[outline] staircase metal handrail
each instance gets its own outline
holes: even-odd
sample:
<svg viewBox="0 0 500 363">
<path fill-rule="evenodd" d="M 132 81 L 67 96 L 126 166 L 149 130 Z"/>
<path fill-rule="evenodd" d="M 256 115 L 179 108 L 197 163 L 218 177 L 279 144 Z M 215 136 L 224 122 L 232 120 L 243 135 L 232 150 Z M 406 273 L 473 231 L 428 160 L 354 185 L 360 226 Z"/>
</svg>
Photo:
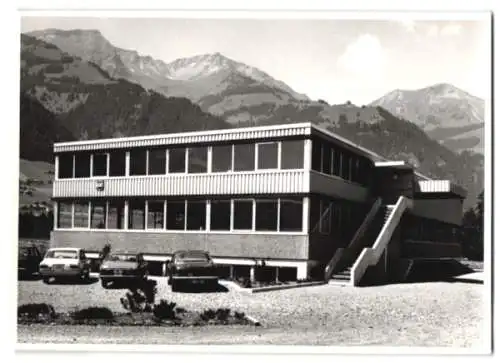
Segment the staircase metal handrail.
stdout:
<svg viewBox="0 0 500 363">
<path fill-rule="evenodd" d="M 325 281 L 330 280 L 335 268 L 340 261 L 347 255 L 353 251 L 357 246 L 358 241 L 359 241 L 366 231 L 366 230 L 377 214 L 382 204 L 382 198 L 377 198 L 373 204 L 370 210 L 365 217 L 363 221 L 355 233 L 348 246 L 344 248 L 338 248 L 328 263 L 325 268 L 325 273 L 324 277 Z"/>
</svg>

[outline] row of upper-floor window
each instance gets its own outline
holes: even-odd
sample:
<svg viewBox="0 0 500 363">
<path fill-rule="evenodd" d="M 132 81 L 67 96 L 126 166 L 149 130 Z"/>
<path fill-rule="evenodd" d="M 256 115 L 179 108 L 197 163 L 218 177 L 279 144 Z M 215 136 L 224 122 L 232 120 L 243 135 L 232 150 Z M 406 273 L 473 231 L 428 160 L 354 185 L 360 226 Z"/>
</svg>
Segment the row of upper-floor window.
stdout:
<svg viewBox="0 0 500 363">
<path fill-rule="evenodd" d="M 133 230 L 211 231 L 249 231 L 302 232 L 303 220 L 303 199 L 299 197 L 289 197 L 285 198 L 235 199 L 223 199 L 211 200 L 189 199 L 151 200 L 137 198 L 128 200 L 82 200 L 58 202 L 56 222 L 57 228 L 61 229 L 82 228 L 86 229 Z"/>
<path fill-rule="evenodd" d="M 213 146 L 137 148 L 129 150 L 115 150 L 108 152 L 94 152 L 62 153 L 58 154 L 58 178 L 81 178 L 107 176 L 163 175 L 169 173 L 196 173 L 219 172 L 234 172 L 273 169 L 302 169 L 304 165 L 304 140 L 271 141 L 270 142 Z"/>
<path fill-rule="evenodd" d="M 73 178 L 155 175 L 162 175 L 170 173 L 238 172 L 243 171 L 287 169 L 304 169 L 304 140 L 286 140 L 272 142 L 209 146 L 162 148 L 137 148 L 129 150 L 115 150 L 108 152 L 94 152 L 62 153 L 58 154 L 58 179 Z M 311 163 L 311 168 L 324 174 L 337 176 L 343 179 L 364 185 L 369 185 L 373 164 L 370 160 L 355 153 L 331 144 L 318 138 L 313 138 L 312 142 Z"/>
<path fill-rule="evenodd" d="M 328 142 L 319 138 L 313 138 L 311 166 L 313 170 L 329 175 L 334 175 L 339 177 L 359 184 L 366 185 L 370 185 L 370 177 L 373 173 L 373 163 L 369 158 L 361 156 L 351 151 L 335 146 Z"/>
</svg>

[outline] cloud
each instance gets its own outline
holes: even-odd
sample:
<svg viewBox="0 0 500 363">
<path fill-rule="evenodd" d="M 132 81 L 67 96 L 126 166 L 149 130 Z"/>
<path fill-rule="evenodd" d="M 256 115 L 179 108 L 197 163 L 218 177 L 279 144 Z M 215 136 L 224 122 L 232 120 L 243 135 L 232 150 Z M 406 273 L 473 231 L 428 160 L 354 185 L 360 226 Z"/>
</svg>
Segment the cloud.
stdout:
<svg viewBox="0 0 500 363">
<path fill-rule="evenodd" d="M 442 27 L 441 31 L 441 35 L 448 36 L 453 36 L 458 35 L 460 34 L 462 30 L 462 26 L 459 24 L 454 24 L 452 23 Z"/>
<path fill-rule="evenodd" d="M 427 30 L 427 36 L 431 37 L 435 37 L 439 35 L 440 31 L 439 26 L 434 24 L 434 25 L 429 26 Z"/>
<path fill-rule="evenodd" d="M 369 34 L 365 34 L 360 36 L 346 47 L 345 52 L 337 59 L 337 65 L 341 68 L 357 76 L 372 78 L 375 76 L 379 76 L 384 71 L 387 60 L 387 55 L 379 40 L 376 36 Z"/>
<path fill-rule="evenodd" d="M 412 33 L 416 32 L 416 23 L 414 20 L 406 19 L 401 19 L 403 20 L 399 20 L 398 23 L 405 28 L 408 32 Z"/>
<path fill-rule="evenodd" d="M 427 27 L 427 36 L 431 37 L 444 36 L 456 36 L 460 34 L 462 30 L 462 25 L 454 23 L 450 23 L 441 27 L 436 24 L 431 25 Z"/>
</svg>

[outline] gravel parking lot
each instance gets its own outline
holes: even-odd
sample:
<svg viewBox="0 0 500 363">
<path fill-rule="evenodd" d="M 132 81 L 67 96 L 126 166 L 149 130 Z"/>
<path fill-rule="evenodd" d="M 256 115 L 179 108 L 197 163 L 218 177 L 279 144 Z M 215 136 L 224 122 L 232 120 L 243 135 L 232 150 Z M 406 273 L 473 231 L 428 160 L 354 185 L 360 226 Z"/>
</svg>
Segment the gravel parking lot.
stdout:
<svg viewBox="0 0 500 363">
<path fill-rule="evenodd" d="M 223 292 L 195 293 L 171 292 L 165 278 L 158 278 L 158 300 L 161 298 L 176 302 L 180 307 L 201 312 L 205 309 L 223 307 L 245 312 L 261 321 L 263 327 L 156 328 L 120 327 L 95 327 L 73 326 L 63 327 L 41 326 L 19 326 L 18 342 L 66 342 L 93 343 L 227 344 L 232 343 L 247 344 L 358 345 L 374 344 L 391 346 L 480 347 L 483 321 L 482 293 L 484 285 L 465 281 L 404 284 L 359 288 L 326 285 L 254 294 L 243 293 L 232 289 Z M 46 285 L 39 281 L 19 281 L 18 286 L 18 305 L 33 302 L 44 302 L 52 304 L 56 311 L 66 311 L 91 306 L 105 306 L 115 311 L 123 311 L 119 300 L 126 290 L 104 289 L 97 283 L 82 285 Z"/>
</svg>

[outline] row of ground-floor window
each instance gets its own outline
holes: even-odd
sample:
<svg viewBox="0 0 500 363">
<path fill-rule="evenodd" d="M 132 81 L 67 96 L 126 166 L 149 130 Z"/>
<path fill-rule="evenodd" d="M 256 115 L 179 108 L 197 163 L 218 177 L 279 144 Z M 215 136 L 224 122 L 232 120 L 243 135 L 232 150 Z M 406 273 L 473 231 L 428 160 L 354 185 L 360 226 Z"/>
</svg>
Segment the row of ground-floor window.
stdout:
<svg viewBox="0 0 500 363">
<path fill-rule="evenodd" d="M 460 226 L 426 218 L 420 217 L 406 213 L 403 217 L 401 224 L 401 239 L 403 240 L 423 241 L 445 243 L 459 243 L 460 239 Z"/>
<path fill-rule="evenodd" d="M 298 232 L 312 232 L 324 235 L 335 235 L 338 239 L 352 234 L 355 227 L 359 226 L 370 206 L 363 204 L 327 198 L 323 196 L 312 195 L 307 197 L 297 196 L 250 198 L 210 199 L 188 198 L 150 199 L 141 198 L 100 200 L 62 200 L 57 202 L 56 225 L 58 229 L 140 230 L 205 231 L 239 231 Z"/>
<path fill-rule="evenodd" d="M 283 282 L 294 281 L 298 279 L 298 270 L 296 267 L 268 266 L 236 265 L 232 264 L 217 264 L 217 276 L 222 279 L 246 281 L 279 282 Z M 164 276 L 167 274 L 165 262 L 147 261 L 148 274 L 152 276 Z M 299 276 L 299 278 L 306 278 L 307 275 L 303 276 Z M 98 271 L 97 265 L 94 271 Z"/>
</svg>

